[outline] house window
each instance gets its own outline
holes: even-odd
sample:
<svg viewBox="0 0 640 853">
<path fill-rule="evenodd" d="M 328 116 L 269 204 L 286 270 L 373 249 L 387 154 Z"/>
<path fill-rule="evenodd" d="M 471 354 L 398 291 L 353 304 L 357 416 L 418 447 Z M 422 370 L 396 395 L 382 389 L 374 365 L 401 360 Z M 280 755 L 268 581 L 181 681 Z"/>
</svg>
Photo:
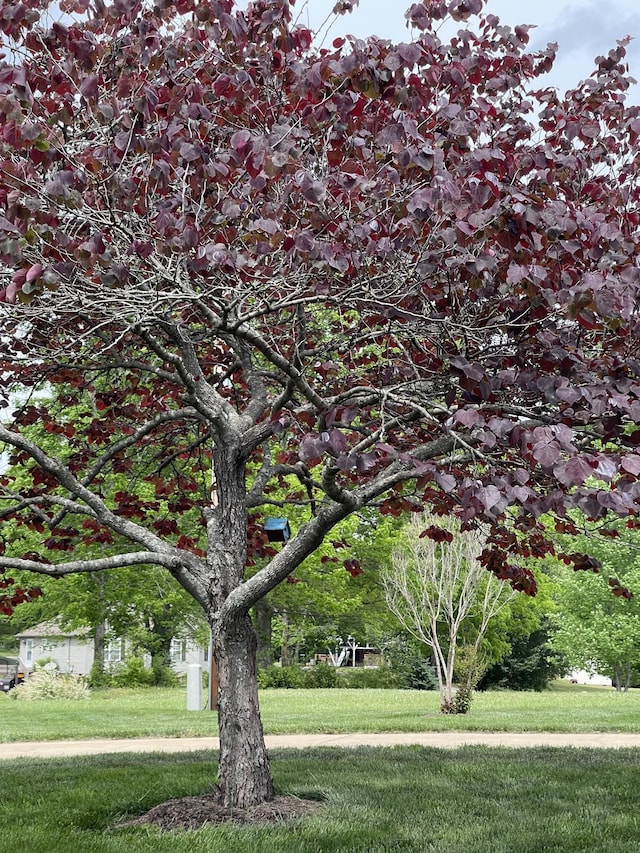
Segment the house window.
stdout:
<svg viewBox="0 0 640 853">
<path fill-rule="evenodd" d="M 121 638 L 116 638 L 106 643 L 104 650 L 104 662 L 106 667 L 109 667 L 114 664 L 121 662 L 124 658 L 124 640 Z"/>
<path fill-rule="evenodd" d="M 182 663 L 186 660 L 186 639 L 180 638 L 175 638 L 171 640 L 170 655 L 171 664 L 174 665 Z"/>
<path fill-rule="evenodd" d="M 25 639 L 25 664 L 29 669 L 33 664 L 33 655 L 34 639 Z"/>
</svg>

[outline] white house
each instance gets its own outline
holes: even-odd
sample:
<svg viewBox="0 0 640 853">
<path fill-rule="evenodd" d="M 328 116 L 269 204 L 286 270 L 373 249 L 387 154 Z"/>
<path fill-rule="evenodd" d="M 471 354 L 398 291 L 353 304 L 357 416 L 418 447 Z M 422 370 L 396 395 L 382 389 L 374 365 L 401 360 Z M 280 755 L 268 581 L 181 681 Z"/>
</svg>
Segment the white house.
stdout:
<svg viewBox="0 0 640 853">
<path fill-rule="evenodd" d="M 19 655 L 20 668 L 27 677 L 39 660 L 54 660 L 61 672 L 88 676 L 94 661 L 94 643 L 89 629 L 66 630 L 60 628 L 59 624 L 54 621 L 37 624 L 17 635 L 20 642 Z M 208 656 L 207 652 L 190 639 L 176 637 L 171 644 L 171 665 L 178 675 L 186 673 L 188 664 L 197 663 L 203 666 Z M 105 642 L 105 665 L 107 669 L 125 660 L 130 650 L 130 644 L 124 638 L 116 638 Z"/>
</svg>

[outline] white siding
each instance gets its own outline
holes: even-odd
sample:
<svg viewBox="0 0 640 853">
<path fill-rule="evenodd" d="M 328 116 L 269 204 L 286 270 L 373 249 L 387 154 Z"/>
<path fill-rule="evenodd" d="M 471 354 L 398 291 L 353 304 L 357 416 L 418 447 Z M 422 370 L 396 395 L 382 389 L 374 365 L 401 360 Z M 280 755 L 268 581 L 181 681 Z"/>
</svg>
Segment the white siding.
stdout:
<svg viewBox="0 0 640 853">
<path fill-rule="evenodd" d="M 64 673 L 70 672 L 80 675 L 88 675 L 93 661 L 93 640 L 71 636 L 69 637 L 47 637 L 22 638 L 20 642 L 20 662 L 26 674 L 33 671 L 35 664 L 42 659 L 53 659 L 57 664 L 60 671 Z"/>
<path fill-rule="evenodd" d="M 79 675 L 89 675 L 94 658 L 94 646 L 93 639 L 75 636 L 20 637 L 20 668 L 28 676 L 38 662 L 44 659 L 53 659 L 62 673 L 70 672 Z M 197 663 L 206 668 L 206 655 L 204 650 L 191 640 L 176 639 L 172 644 L 172 668 L 179 674 L 186 675 L 188 664 Z M 125 660 L 130 652 L 129 645 L 126 641 L 119 638 L 107 642 L 105 649 L 105 664 L 108 670 L 121 660 Z M 145 665 L 150 666 L 150 658 L 145 656 Z"/>
<path fill-rule="evenodd" d="M 172 667 L 175 672 L 180 675 L 186 675 L 189 664 L 199 664 L 203 667 L 203 671 L 206 669 L 205 664 L 205 654 L 203 649 L 198 646 L 193 640 L 186 640 L 186 652 L 182 661 L 172 661 Z"/>
</svg>

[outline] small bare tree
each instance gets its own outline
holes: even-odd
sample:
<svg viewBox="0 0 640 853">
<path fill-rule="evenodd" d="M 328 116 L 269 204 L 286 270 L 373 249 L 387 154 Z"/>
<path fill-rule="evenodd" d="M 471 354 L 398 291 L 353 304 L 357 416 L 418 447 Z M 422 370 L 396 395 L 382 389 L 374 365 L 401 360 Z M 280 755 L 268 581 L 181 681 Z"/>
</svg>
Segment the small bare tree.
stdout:
<svg viewBox="0 0 640 853">
<path fill-rule="evenodd" d="M 472 630 L 465 638 L 467 654 L 477 661 L 480 656 L 480 645 L 490 622 L 516 593 L 508 586 L 487 571 L 478 560 L 486 541 L 482 531 L 462 531 L 458 520 L 452 517 L 442 518 L 425 513 L 416 517 L 407 525 L 403 544 L 394 550 L 391 564 L 382 575 L 387 604 L 408 632 L 432 649 L 438 681 L 443 713 L 458 710 L 454 701 L 454 670 L 463 627 Z M 472 676 L 463 687 L 469 696 L 475 680 Z"/>
</svg>

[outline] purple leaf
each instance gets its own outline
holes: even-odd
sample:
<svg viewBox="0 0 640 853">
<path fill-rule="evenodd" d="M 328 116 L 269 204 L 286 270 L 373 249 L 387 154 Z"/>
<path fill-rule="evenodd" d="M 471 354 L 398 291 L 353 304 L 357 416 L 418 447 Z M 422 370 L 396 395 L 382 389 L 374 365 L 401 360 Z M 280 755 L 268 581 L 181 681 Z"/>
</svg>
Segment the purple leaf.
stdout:
<svg viewBox="0 0 640 853">
<path fill-rule="evenodd" d="M 180 155 L 182 159 L 188 162 L 193 162 L 201 158 L 201 150 L 193 144 L 185 142 L 181 144 L 180 149 Z"/>
<path fill-rule="evenodd" d="M 542 467 L 549 468 L 553 466 L 561 458 L 561 449 L 559 444 L 554 440 L 553 441 L 541 442 L 535 445 L 533 449 L 533 455 Z"/>
<path fill-rule="evenodd" d="M 621 462 L 621 468 L 634 476 L 640 475 L 640 456 L 635 454 L 631 454 L 624 456 Z"/>
<path fill-rule="evenodd" d="M 233 134 L 230 140 L 230 144 L 232 149 L 243 155 L 249 150 L 252 136 L 249 130 L 244 129 L 238 131 Z"/>
<path fill-rule="evenodd" d="M 84 79 L 80 86 L 80 93 L 88 100 L 97 100 L 98 94 L 98 79 L 97 75 L 90 75 Z"/>
<path fill-rule="evenodd" d="M 456 421 L 466 427 L 471 427 L 477 424 L 480 419 L 480 415 L 476 409 L 459 409 L 454 416 Z"/>
<path fill-rule="evenodd" d="M 563 462 L 555 466 L 553 470 L 554 475 L 559 482 L 568 487 L 582 485 L 586 479 L 594 474 L 594 469 L 586 457 L 573 457 L 566 462 Z"/>
<path fill-rule="evenodd" d="M 456 479 L 451 475 L 446 473 L 437 472 L 435 476 L 436 481 L 440 487 L 445 493 L 449 493 L 453 491 L 456 487 L 457 483 Z"/>
</svg>

